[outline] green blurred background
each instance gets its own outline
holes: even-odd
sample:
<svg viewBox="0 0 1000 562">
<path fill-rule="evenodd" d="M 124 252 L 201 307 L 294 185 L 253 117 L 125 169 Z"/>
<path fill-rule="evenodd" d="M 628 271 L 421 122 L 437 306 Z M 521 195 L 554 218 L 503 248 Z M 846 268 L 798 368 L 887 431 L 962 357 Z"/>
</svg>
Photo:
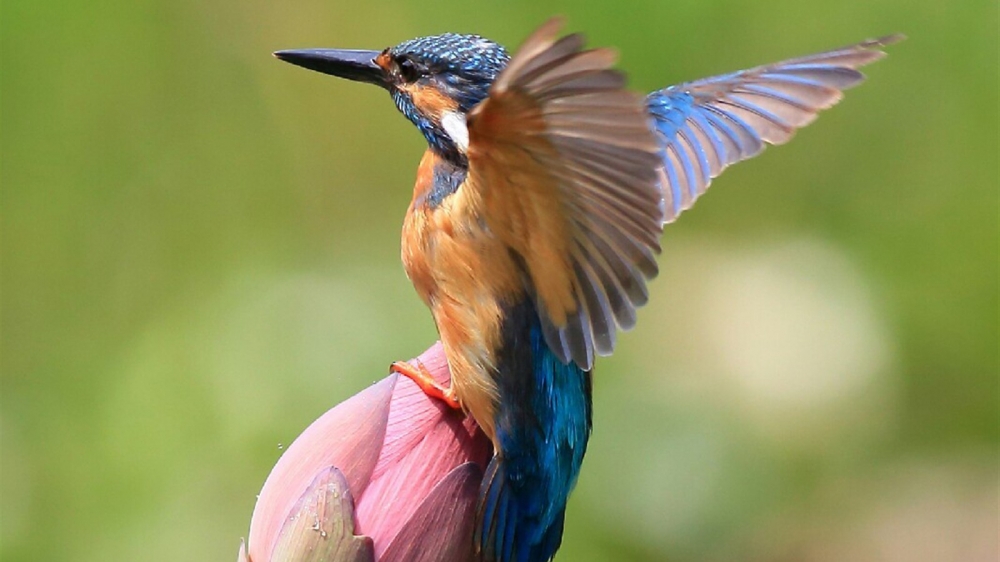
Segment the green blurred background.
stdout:
<svg viewBox="0 0 1000 562">
<path fill-rule="evenodd" d="M 381 3 L 152 0 L 96 2 L 3 1 L 2 8 L 2 524 L 0 556 L 4 561 L 232 560 L 248 525 L 256 493 L 281 450 L 312 418 L 384 374 L 390 360 L 415 356 L 435 339 L 434 327 L 398 265 L 398 235 L 424 141 L 381 91 L 280 64 L 268 55 L 274 49 L 319 46 L 381 48 L 411 37 L 449 31 L 478 32 L 513 47 L 550 14 L 562 13 L 595 44 L 618 46 L 633 85 L 643 90 L 813 52 L 899 30 L 911 37 L 868 71 L 871 80 L 791 142 L 726 172 L 702 202 L 665 233 L 661 274 L 639 324 L 597 374 L 595 434 L 571 508 L 560 561 L 800 560 L 985 561 L 998 557 L 998 22 L 996 2 L 919 0 L 634 2 Z"/>
</svg>

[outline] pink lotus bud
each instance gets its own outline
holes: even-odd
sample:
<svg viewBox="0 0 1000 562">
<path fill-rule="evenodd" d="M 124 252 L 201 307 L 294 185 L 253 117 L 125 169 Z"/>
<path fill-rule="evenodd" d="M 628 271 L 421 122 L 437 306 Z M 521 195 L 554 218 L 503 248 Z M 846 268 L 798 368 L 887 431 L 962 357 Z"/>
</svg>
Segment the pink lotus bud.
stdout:
<svg viewBox="0 0 1000 562">
<path fill-rule="evenodd" d="M 492 452 L 492 445 L 471 419 L 426 396 L 409 378 L 393 374 L 326 412 L 305 430 L 285 451 L 267 478 L 254 509 L 247 546 L 241 544 L 238 562 L 458 562 L 472 559 L 472 523 L 482 474 Z M 450 379 L 441 344 L 436 344 L 418 358 L 445 386 Z"/>
</svg>

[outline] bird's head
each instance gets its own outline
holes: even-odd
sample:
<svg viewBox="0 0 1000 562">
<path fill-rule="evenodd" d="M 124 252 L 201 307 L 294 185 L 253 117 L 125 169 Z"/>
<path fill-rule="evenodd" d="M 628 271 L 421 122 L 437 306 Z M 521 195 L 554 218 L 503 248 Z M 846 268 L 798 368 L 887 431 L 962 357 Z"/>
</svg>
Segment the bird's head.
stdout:
<svg viewBox="0 0 1000 562">
<path fill-rule="evenodd" d="M 398 109 L 419 128 L 431 148 L 440 155 L 453 161 L 464 162 L 468 141 L 466 116 L 476 104 L 486 98 L 490 86 L 509 60 L 509 55 L 501 45 L 479 36 L 448 33 L 441 35 L 417 38 L 380 51 L 321 49 L 289 50 L 275 52 L 277 58 L 299 66 L 351 80 L 379 85 L 389 91 Z"/>
</svg>

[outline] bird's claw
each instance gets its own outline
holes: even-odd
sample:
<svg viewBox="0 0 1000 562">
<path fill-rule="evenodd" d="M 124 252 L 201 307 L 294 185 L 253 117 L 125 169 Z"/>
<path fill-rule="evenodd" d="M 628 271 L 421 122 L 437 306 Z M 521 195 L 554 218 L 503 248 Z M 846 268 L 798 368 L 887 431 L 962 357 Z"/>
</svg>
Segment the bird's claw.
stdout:
<svg viewBox="0 0 1000 562">
<path fill-rule="evenodd" d="M 393 362 L 390 366 L 390 373 L 396 372 L 410 378 L 427 395 L 442 401 L 451 408 L 456 409 L 462 408 L 453 388 L 446 388 L 436 381 L 434 377 L 419 360 L 415 360 L 414 363 L 399 361 Z"/>
</svg>

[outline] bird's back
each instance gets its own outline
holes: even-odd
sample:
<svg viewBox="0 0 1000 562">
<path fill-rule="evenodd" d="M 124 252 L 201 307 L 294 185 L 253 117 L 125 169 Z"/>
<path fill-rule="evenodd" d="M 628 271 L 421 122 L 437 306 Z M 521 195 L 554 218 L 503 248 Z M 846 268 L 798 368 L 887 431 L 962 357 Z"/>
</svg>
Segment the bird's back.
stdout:
<svg viewBox="0 0 1000 562">
<path fill-rule="evenodd" d="M 508 562 L 546 562 L 555 554 L 561 540 L 566 502 L 579 474 L 591 428 L 591 374 L 572 363 L 564 364 L 546 344 L 538 314 L 530 298 L 504 307 L 503 343 L 498 353 L 498 370 L 505 375 L 498 379 L 500 400 L 496 418 L 496 439 L 499 453 L 491 462 L 481 488 L 481 500 L 476 527 L 476 545 L 484 560 Z"/>
</svg>

